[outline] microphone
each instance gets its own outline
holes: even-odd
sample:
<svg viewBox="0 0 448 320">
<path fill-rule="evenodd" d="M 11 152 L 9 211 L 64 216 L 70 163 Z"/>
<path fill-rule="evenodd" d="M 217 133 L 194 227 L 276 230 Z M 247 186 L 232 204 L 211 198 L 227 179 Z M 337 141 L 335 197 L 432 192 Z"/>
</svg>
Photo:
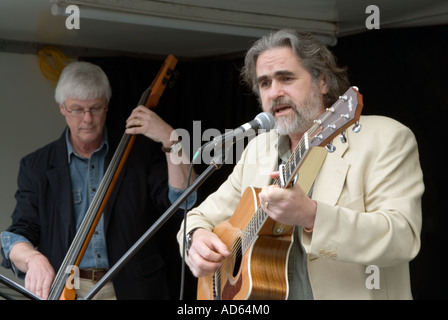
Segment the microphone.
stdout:
<svg viewBox="0 0 448 320">
<path fill-rule="evenodd" d="M 232 144 L 236 141 L 243 138 L 248 136 L 261 129 L 267 132 L 274 128 L 275 122 L 274 116 L 268 112 L 262 112 L 257 115 L 252 121 L 246 123 L 235 129 L 220 136 L 216 137 L 211 141 L 201 147 L 204 151 L 209 151 L 215 148 L 218 144 L 225 145 Z"/>
</svg>

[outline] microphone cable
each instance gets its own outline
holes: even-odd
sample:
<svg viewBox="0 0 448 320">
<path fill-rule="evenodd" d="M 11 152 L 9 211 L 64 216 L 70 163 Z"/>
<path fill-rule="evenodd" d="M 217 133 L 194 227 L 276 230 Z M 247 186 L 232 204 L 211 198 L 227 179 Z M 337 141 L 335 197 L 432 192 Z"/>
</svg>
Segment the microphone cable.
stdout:
<svg viewBox="0 0 448 320">
<path fill-rule="evenodd" d="M 184 213 L 183 218 L 183 232 L 182 253 L 181 274 L 180 287 L 179 300 L 183 300 L 184 293 L 185 279 L 185 269 L 186 263 L 185 259 L 186 255 L 186 230 L 187 224 L 188 202 L 188 197 L 185 201 Z M 190 164 L 188 176 L 187 181 L 187 190 L 190 185 L 190 182 L 194 164 L 195 159 L 199 156 L 204 148 L 212 142 L 207 142 L 209 143 L 204 144 L 196 151 Z"/>
<path fill-rule="evenodd" d="M 182 257 L 181 272 L 180 291 L 179 300 L 183 300 L 184 293 L 185 279 L 185 267 L 186 263 L 185 259 L 186 253 L 186 227 L 188 208 L 188 197 L 185 201 L 184 213 L 184 217 L 183 224 L 184 224 L 183 231 L 183 242 Z M 190 182 L 193 169 L 193 161 L 191 161 L 187 180 L 187 190 L 190 185 Z"/>
</svg>

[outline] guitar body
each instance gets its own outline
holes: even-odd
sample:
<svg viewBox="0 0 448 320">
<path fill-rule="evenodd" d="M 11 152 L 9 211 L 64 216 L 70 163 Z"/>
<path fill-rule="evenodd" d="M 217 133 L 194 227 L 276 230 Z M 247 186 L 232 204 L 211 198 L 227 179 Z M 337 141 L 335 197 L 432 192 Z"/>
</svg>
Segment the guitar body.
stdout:
<svg viewBox="0 0 448 320">
<path fill-rule="evenodd" d="M 288 285 L 287 270 L 289 251 L 292 244 L 292 229 L 285 233 L 277 236 L 272 233 L 275 222 L 270 218 L 265 222 L 256 239 L 250 246 L 243 256 L 241 250 L 242 232 L 251 219 L 253 214 L 258 207 L 258 194 L 261 189 L 248 187 L 245 191 L 241 200 L 234 214 L 229 220 L 217 225 L 213 231 L 229 248 L 231 255 L 223 262 L 223 266 L 216 272 L 208 276 L 199 278 L 197 300 L 239 300 L 254 299 L 279 300 L 288 298 Z"/>
</svg>

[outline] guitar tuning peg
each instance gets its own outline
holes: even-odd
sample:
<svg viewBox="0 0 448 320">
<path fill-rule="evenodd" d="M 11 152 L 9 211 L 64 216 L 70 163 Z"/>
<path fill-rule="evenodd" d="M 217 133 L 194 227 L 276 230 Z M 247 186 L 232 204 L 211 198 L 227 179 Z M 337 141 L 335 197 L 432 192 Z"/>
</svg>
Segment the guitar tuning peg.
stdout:
<svg viewBox="0 0 448 320">
<path fill-rule="evenodd" d="M 337 148 L 333 145 L 332 141 L 326 145 L 325 148 L 329 153 L 331 153 L 335 151 L 336 149 Z"/>
<path fill-rule="evenodd" d="M 347 141 L 346 134 L 345 136 L 345 131 L 343 131 L 340 135 L 340 139 L 342 143 L 346 143 Z"/>
<path fill-rule="evenodd" d="M 356 121 L 354 128 L 353 126 L 353 131 L 354 133 L 358 133 L 360 132 L 362 127 L 360 123 L 358 122 L 360 121 Z"/>
</svg>

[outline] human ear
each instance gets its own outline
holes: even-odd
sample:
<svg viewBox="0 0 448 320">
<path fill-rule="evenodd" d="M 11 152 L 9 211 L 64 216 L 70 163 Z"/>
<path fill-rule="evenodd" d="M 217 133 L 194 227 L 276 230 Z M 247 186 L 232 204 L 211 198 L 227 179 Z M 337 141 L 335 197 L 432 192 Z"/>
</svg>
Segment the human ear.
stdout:
<svg viewBox="0 0 448 320">
<path fill-rule="evenodd" d="M 321 74 L 319 78 L 319 86 L 321 94 L 323 95 L 327 94 L 329 90 L 328 87 L 327 83 L 327 79 L 325 75 Z"/>
</svg>

